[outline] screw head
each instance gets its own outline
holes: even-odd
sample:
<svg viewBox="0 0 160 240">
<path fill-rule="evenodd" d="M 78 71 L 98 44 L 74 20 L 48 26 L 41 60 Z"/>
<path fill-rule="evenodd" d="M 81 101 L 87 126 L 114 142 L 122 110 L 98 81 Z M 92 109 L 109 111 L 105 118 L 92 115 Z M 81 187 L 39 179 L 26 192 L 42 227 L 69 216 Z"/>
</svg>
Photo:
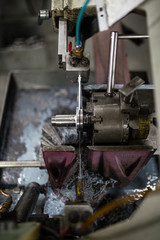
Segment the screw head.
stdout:
<svg viewBox="0 0 160 240">
<path fill-rule="evenodd" d="M 85 57 L 83 57 L 81 61 L 81 64 L 85 67 L 87 67 L 89 64 L 89 59 Z"/>
<path fill-rule="evenodd" d="M 79 62 L 79 60 L 75 57 L 71 57 L 70 62 L 71 66 L 76 67 L 77 67 L 77 66 Z"/>
</svg>

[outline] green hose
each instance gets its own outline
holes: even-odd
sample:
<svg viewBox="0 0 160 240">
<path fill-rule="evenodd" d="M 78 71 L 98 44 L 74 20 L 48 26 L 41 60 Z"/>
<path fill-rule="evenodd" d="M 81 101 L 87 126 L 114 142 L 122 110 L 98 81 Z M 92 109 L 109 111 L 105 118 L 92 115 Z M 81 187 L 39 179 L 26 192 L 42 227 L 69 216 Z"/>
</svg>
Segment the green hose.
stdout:
<svg viewBox="0 0 160 240">
<path fill-rule="evenodd" d="M 83 6 L 80 11 L 77 19 L 76 28 L 76 46 L 80 46 L 80 27 L 82 19 L 83 16 L 88 4 L 89 4 L 90 0 L 86 0 Z"/>
</svg>

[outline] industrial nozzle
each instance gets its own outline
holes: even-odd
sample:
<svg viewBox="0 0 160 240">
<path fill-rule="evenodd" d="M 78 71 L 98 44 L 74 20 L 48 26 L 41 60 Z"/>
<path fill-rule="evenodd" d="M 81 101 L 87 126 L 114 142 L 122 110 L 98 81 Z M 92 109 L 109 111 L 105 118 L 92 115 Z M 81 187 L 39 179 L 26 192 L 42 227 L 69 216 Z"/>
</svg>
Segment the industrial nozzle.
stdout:
<svg viewBox="0 0 160 240">
<path fill-rule="evenodd" d="M 84 201 L 84 179 L 80 177 L 79 176 L 76 180 L 76 199 L 79 201 Z"/>
</svg>

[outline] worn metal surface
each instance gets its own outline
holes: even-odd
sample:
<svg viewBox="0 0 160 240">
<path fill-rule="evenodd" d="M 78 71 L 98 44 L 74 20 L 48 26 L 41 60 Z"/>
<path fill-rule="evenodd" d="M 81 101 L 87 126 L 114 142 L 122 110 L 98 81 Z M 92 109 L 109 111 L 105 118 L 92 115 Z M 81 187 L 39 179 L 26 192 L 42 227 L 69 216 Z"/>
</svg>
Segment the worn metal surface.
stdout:
<svg viewBox="0 0 160 240">
<path fill-rule="evenodd" d="M 37 162 L 39 155 L 40 141 L 42 128 L 45 122 L 50 122 L 50 118 L 54 112 L 60 111 L 60 109 L 65 112 L 66 111 L 70 112 L 75 109 L 76 101 L 77 89 L 75 85 L 72 85 L 72 88 L 68 87 L 65 89 L 62 87 L 51 88 L 49 89 L 46 84 L 42 81 L 38 82 L 38 78 L 34 83 L 29 79 L 22 84 L 21 74 L 18 76 L 17 83 L 20 88 L 17 88 L 15 99 L 14 107 L 12 112 L 12 116 L 10 120 L 10 125 L 8 133 L 8 138 L 4 140 L 5 148 L 1 160 L 8 160 L 8 168 L 10 165 L 15 163 L 9 161 L 12 161 L 18 160 L 19 161 L 24 161 L 23 166 L 29 163 L 24 160 L 28 161 L 35 160 L 31 163 L 33 167 L 40 163 Z M 41 170 L 37 168 L 24 168 L 22 171 L 15 168 L 15 170 L 9 169 L 3 170 L 2 175 L 2 183 L 7 184 L 14 184 L 27 185 L 31 181 L 36 181 L 40 183 L 46 183 L 48 179 L 48 175 L 46 170 Z M 54 85 L 54 81 L 52 79 L 52 86 Z M 57 85 L 61 86 L 61 81 Z M 15 164 L 22 165 L 21 162 Z M 4 166 L 5 162 L 1 164 Z"/>
<path fill-rule="evenodd" d="M 77 178 L 77 173 L 74 175 L 66 182 L 63 185 L 60 189 L 54 189 L 50 187 L 52 186 L 48 186 L 47 191 L 46 202 L 44 208 L 44 213 L 49 214 L 50 217 L 53 217 L 55 215 L 64 214 L 64 203 L 67 201 L 75 201 L 76 199 L 76 187 L 75 182 Z M 114 181 L 112 180 L 105 180 L 100 174 L 96 174 L 87 170 L 86 169 L 83 173 L 84 183 L 84 200 L 88 202 L 91 206 L 96 206 L 97 202 L 106 192 L 106 191 L 108 184 L 114 183 Z"/>
<path fill-rule="evenodd" d="M 105 147 L 99 147 L 97 146 L 95 150 L 95 147 L 89 147 L 88 160 L 88 168 L 92 171 L 96 172 L 100 172 L 104 177 L 107 177 L 112 178 L 116 180 L 121 184 L 127 184 L 132 181 L 136 176 L 140 170 L 147 162 L 150 158 L 152 153 L 152 147 L 148 146 L 122 146 L 110 147 L 105 149 Z"/>
<path fill-rule="evenodd" d="M 107 193 L 114 198 L 117 198 L 124 195 L 139 191 L 143 188 L 148 187 L 155 189 L 155 186 L 158 180 L 158 172 L 156 159 L 152 158 L 143 168 L 136 177 L 133 182 L 124 187 L 118 187 L 120 188 L 115 187 L 116 183 L 113 179 L 106 180 L 99 174 L 94 173 L 86 170 L 83 175 L 84 179 L 84 192 L 85 194 L 84 199 L 93 207 L 97 206 L 97 203 L 102 200 Z M 75 182 L 77 176 L 75 175 L 64 184 L 61 189 L 54 190 L 48 185 L 47 191 L 46 202 L 44 208 L 44 213 L 49 215 L 51 218 L 55 215 L 64 214 L 64 203 L 68 200 L 73 201 L 76 199 Z"/>
<path fill-rule="evenodd" d="M 50 149 L 48 150 L 44 150 L 43 148 L 43 155 L 45 162 L 53 187 L 61 187 L 64 182 L 65 181 L 70 178 L 70 176 L 74 173 L 77 166 L 77 162 L 75 158 L 75 150 L 70 150 L 66 151 L 64 147 L 65 146 L 61 146 L 58 151 L 53 150 L 55 149 L 54 147 L 50 147 Z"/>
<path fill-rule="evenodd" d="M 115 1 L 109 0 L 104 0 L 104 3 L 106 7 L 107 14 L 108 26 L 112 26 L 115 23 L 121 19 L 134 9 L 140 5 L 142 3 L 146 1 L 144 0 L 137 0 L 133 1 L 129 0 L 119 0 Z M 63 14 L 71 21 L 76 21 L 77 13 L 78 15 L 78 10 L 83 6 L 84 2 L 83 0 L 70 1 L 64 0 L 59 1 L 55 0 L 52 0 L 52 4 L 51 8 L 55 15 L 58 14 Z M 91 15 L 95 14 L 96 2 L 96 0 L 92 0 L 89 4 L 87 9 L 86 11 L 86 15 Z"/>
</svg>

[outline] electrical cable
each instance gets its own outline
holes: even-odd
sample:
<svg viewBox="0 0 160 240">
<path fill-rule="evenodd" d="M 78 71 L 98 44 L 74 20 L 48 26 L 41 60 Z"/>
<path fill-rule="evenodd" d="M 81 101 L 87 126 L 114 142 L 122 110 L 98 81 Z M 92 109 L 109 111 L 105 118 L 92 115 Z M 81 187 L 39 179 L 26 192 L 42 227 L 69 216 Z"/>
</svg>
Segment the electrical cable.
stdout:
<svg viewBox="0 0 160 240">
<path fill-rule="evenodd" d="M 86 9 L 88 4 L 89 4 L 90 0 L 86 0 L 78 15 L 76 26 L 76 46 L 80 46 L 80 29 L 82 18 Z"/>
<path fill-rule="evenodd" d="M 0 193 L 6 197 L 7 197 L 7 200 L 1 205 L 0 206 L 0 213 L 6 213 L 9 209 L 12 203 L 12 196 L 6 193 L 0 189 Z"/>
<path fill-rule="evenodd" d="M 0 189 L 0 193 L 6 197 L 8 198 L 12 198 L 11 195 L 10 195 L 6 193 Z"/>
<path fill-rule="evenodd" d="M 98 219 L 104 216 L 118 207 L 123 206 L 121 205 L 127 204 L 136 200 L 140 200 L 141 199 L 148 194 L 152 192 L 155 193 L 160 192 L 160 187 L 156 189 L 157 190 L 153 192 L 153 190 L 149 188 L 149 189 L 146 190 L 146 189 L 139 193 L 134 194 L 125 196 L 121 198 L 117 199 L 114 201 L 109 203 L 98 210 L 83 223 L 79 226 L 78 227 L 79 231 L 81 234 L 85 232 L 91 224 L 97 220 Z"/>
<path fill-rule="evenodd" d="M 63 239 L 69 231 L 70 230 L 70 226 L 66 226 L 62 232 L 61 231 L 60 235 Z"/>
</svg>

